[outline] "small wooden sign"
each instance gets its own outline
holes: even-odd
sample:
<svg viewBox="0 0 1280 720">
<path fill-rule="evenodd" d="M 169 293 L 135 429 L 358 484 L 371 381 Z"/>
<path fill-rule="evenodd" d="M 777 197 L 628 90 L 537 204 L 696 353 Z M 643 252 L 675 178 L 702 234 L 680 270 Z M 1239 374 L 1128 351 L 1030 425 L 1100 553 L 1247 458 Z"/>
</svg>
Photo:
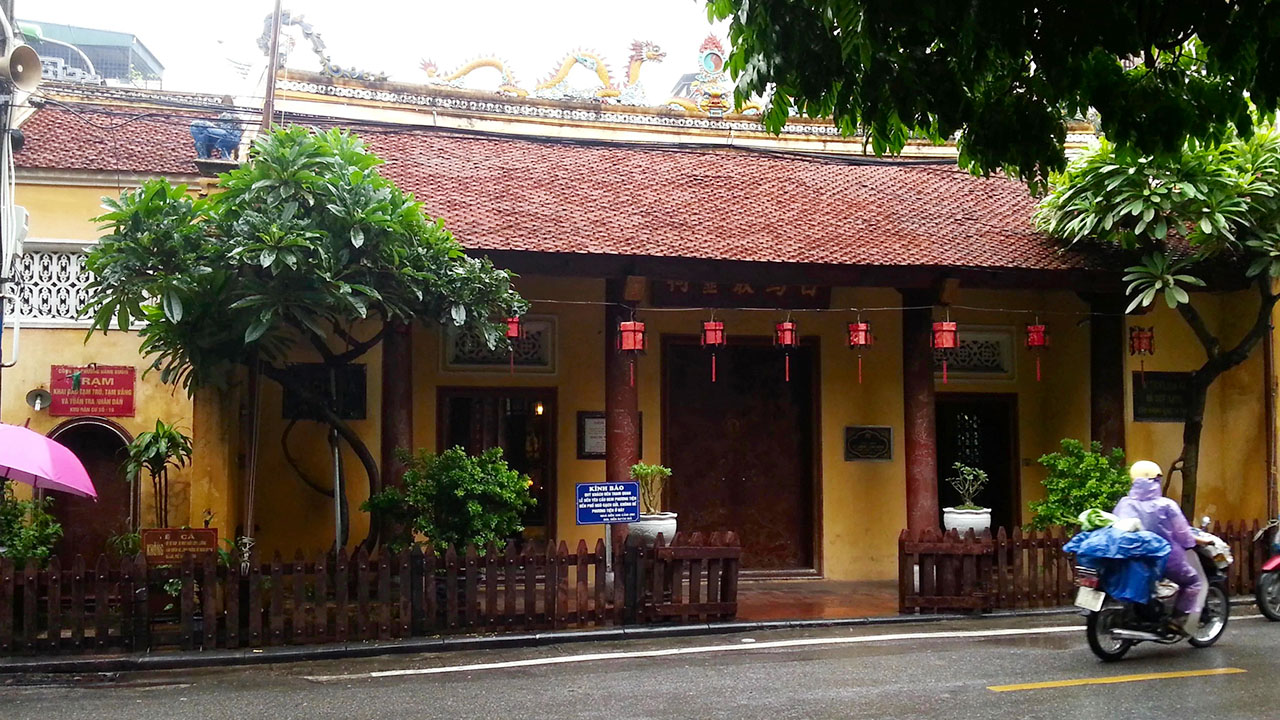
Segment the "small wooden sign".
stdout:
<svg viewBox="0 0 1280 720">
<path fill-rule="evenodd" d="M 1190 372 L 1133 372 L 1132 377 L 1132 403 L 1135 422 L 1157 422 L 1180 423 L 1184 422 L 1189 401 Z"/>
<path fill-rule="evenodd" d="M 50 388 L 51 400 L 49 410 L 51 416 L 133 417 L 135 413 L 135 394 L 136 368 L 129 366 L 115 366 L 93 365 L 82 367 L 62 365 L 53 365 L 51 369 Z"/>
<path fill-rule="evenodd" d="M 189 552 L 197 555 L 216 550 L 218 546 L 218 534 L 216 528 L 182 529 L 163 528 L 159 529 L 144 529 L 140 531 L 143 550 L 148 565 L 175 565 L 181 562 L 185 553 Z"/>
<path fill-rule="evenodd" d="M 850 426 L 845 428 L 845 461 L 870 460 L 891 460 L 893 447 L 892 427 L 884 426 Z"/>
</svg>

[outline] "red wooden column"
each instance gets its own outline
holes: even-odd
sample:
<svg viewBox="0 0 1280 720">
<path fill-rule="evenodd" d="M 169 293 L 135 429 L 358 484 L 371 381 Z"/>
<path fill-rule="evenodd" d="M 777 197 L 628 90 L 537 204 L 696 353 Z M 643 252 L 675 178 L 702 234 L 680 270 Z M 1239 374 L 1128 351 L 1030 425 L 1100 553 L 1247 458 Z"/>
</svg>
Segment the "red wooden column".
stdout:
<svg viewBox="0 0 1280 720">
<path fill-rule="evenodd" d="M 1090 379 L 1091 439 L 1102 443 L 1105 450 L 1125 447 L 1125 412 L 1124 379 L 1126 358 L 1124 310 L 1125 301 L 1122 295 L 1088 297 L 1093 314 L 1090 318 Z"/>
<path fill-rule="evenodd" d="M 639 432 L 638 381 L 632 385 L 630 357 L 618 351 L 618 335 L 619 323 L 631 319 L 631 310 L 623 304 L 623 279 L 608 279 L 606 283 L 605 341 L 605 381 L 606 481 L 610 483 L 624 482 L 630 479 L 630 467 L 639 461 Z M 628 531 L 626 524 L 612 524 L 612 543 L 624 542 Z"/>
<path fill-rule="evenodd" d="M 402 485 L 405 466 L 396 457 L 396 449 L 413 450 L 413 418 L 412 325 L 398 323 L 388 326 L 382 342 L 381 436 L 380 445 L 381 473 L 384 487 L 398 487 Z M 384 525 L 384 533 L 393 533 L 395 529 Z"/>
<path fill-rule="evenodd" d="M 908 529 L 915 531 L 938 527 L 940 516 L 937 479 L 936 419 L 932 338 L 932 306 L 936 297 L 932 292 L 903 290 L 902 294 L 905 307 L 929 306 L 922 309 L 903 310 L 903 375 L 907 518 Z"/>
</svg>

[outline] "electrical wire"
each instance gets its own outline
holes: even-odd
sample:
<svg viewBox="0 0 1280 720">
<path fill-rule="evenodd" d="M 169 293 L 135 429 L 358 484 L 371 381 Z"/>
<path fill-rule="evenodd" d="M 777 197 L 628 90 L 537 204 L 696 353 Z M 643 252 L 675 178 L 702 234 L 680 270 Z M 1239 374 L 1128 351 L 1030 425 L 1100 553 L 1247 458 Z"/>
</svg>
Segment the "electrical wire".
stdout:
<svg viewBox="0 0 1280 720">
<path fill-rule="evenodd" d="M 895 312 L 944 308 L 986 313 L 998 313 L 1041 316 L 1102 317 L 1126 317 L 1127 313 L 1087 311 L 1049 310 L 976 306 L 959 304 L 914 305 L 869 307 L 807 308 L 733 307 L 689 306 L 667 307 L 639 307 L 620 302 L 600 301 L 580 301 L 525 298 L 531 304 L 612 307 L 627 309 L 637 314 L 654 313 L 734 312 L 805 313 L 862 313 Z"/>
</svg>

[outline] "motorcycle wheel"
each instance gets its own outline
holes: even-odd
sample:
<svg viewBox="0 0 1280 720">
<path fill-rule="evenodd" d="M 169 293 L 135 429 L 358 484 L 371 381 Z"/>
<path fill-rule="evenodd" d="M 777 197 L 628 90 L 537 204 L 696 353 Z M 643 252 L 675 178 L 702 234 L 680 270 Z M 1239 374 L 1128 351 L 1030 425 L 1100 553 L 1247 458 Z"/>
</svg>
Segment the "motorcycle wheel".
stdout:
<svg viewBox="0 0 1280 720">
<path fill-rule="evenodd" d="M 1122 659 L 1133 645 L 1133 641 L 1115 638 L 1110 631 L 1116 627 L 1123 616 L 1123 608 L 1113 607 L 1090 613 L 1087 620 L 1086 633 L 1089 646 L 1092 652 L 1099 658 L 1105 662 L 1113 662 Z"/>
<path fill-rule="evenodd" d="M 1262 573 L 1258 578 L 1256 585 L 1256 600 L 1258 608 L 1265 617 L 1272 621 L 1280 621 L 1280 569 Z"/>
<path fill-rule="evenodd" d="M 1205 604 L 1196 633 L 1189 638 L 1190 645 L 1201 648 L 1209 647 L 1218 641 L 1224 633 L 1229 619 L 1230 609 L 1230 603 L 1224 590 L 1220 586 L 1214 585 L 1209 587 L 1206 597 Z"/>
</svg>

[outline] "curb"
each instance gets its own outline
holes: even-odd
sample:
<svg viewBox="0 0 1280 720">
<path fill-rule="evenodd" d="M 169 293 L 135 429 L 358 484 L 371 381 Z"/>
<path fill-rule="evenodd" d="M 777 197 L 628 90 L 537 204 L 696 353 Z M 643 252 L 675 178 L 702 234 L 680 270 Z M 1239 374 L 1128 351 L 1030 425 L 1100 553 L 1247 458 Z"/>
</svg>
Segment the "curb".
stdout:
<svg viewBox="0 0 1280 720">
<path fill-rule="evenodd" d="M 390 655 L 531 647 L 595 641 L 711 636 L 745 632 L 792 629 L 931 624 L 947 621 L 983 619 L 995 620 L 1028 617 L 1047 617 L 1079 614 L 1076 608 L 995 611 L 978 616 L 962 614 L 913 615 L 803 620 L 739 621 L 660 626 L 647 626 L 489 635 L 440 636 L 354 643 L 273 647 L 254 649 L 166 652 L 62 658 L 44 658 L 0 657 L 0 675 L 112 673 L 244 666 L 305 661 L 362 658 Z M 1253 598 L 1234 598 L 1231 606 L 1253 605 Z"/>
</svg>

